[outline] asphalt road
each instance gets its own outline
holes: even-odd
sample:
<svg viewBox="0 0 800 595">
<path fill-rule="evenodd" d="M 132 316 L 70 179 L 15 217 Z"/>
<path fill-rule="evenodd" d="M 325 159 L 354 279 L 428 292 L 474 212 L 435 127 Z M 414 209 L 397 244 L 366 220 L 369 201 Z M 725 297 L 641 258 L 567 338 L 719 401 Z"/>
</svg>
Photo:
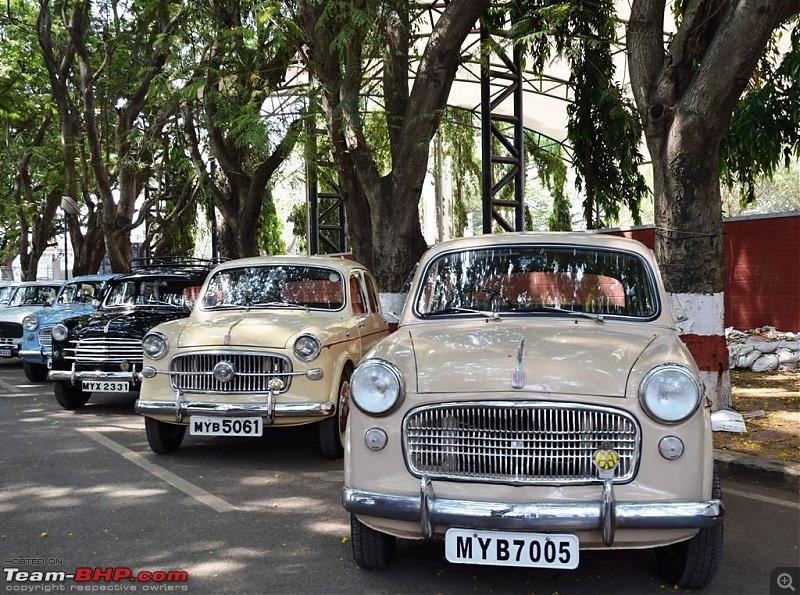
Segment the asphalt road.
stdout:
<svg viewBox="0 0 800 595">
<path fill-rule="evenodd" d="M 361 571 L 351 559 L 348 516 L 340 502 L 342 462 L 324 460 L 318 451 L 316 428 L 270 430 L 263 439 L 205 439 L 187 436 L 178 454 L 160 457 L 149 451 L 141 418 L 133 412 L 134 395 L 94 395 L 87 406 L 76 412 L 63 411 L 56 403 L 50 385 L 27 383 L 18 360 L 0 360 L 0 557 L 3 561 L 0 593 L 49 592 L 88 592 L 311 593 L 661 593 L 674 590 L 659 579 L 651 551 L 583 552 L 578 570 L 558 571 L 452 565 L 445 561 L 442 542 L 400 542 L 393 566 L 382 572 Z M 724 556 L 718 575 L 703 593 L 793 593 L 800 588 L 796 573 L 800 562 L 800 506 L 797 492 L 781 485 L 726 479 L 722 482 L 726 511 Z M 183 571 L 187 582 L 60 581 L 59 571 L 84 577 L 96 570 L 136 574 Z M 778 568 L 791 567 L 792 584 L 777 585 Z"/>
</svg>

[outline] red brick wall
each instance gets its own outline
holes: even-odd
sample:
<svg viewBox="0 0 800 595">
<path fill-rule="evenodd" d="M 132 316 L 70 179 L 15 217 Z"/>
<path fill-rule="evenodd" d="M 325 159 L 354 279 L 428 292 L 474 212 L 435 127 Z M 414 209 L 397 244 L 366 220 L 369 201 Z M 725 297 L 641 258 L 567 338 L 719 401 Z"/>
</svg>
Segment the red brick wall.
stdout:
<svg viewBox="0 0 800 595">
<path fill-rule="evenodd" d="M 800 213 L 794 212 L 789 214 L 756 216 L 727 219 L 722 223 L 725 240 L 725 326 L 743 329 L 771 325 L 780 330 L 800 332 Z M 609 230 L 608 233 L 633 238 L 652 248 L 655 234 L 653 226 L 643 226 L 634 228 Z"/>
</svg>

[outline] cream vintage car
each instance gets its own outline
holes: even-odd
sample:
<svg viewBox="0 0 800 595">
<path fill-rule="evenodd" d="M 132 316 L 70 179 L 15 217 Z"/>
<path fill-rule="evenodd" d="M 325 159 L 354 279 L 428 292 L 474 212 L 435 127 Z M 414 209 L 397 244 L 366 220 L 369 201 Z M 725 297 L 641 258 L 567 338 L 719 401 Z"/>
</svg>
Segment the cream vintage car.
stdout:
<svg viewBox="0 0 800 595">
<path fill-rule="evenodd" d="M 367 354 L 351 378 L 352 399 L 345 464 L 344 506 L 351 514 L 351 543 L 356 564 L 367 569 L 385 568 L 393 557 L 397 538 L 416 539 L 443 538 L 445 557 L 452 563 L 575 569 L 586 549 L 654 548 L 664 578 L 684 587 L 701 587 L 714 576 L 722 553 L 723 505 L 714 466 L 709 403 L 704 395 L 695 363 L 677 334 L 654 257 L 646 247 L 632 240 L 595 234 L 513 233 L 452 240 L 432 247 L 420 261 L 396 331 Z"/>
<path fill-rule="evenodd" d="M 375 279 L 364 266 L 342 257 L 255 257 L 226 262 L 213 270 L 205 281 L 190 317 L 157 325 L 144 338 L 141 394 L 135 405 L 137 412 L 144 415 L 147 438 L 152 450 L 163 455 L 178 450 L 188 427 L 190 436 L 262 436 L 266 426 L 288 426 L 319 422 L 319 443 L 325 458 L 341 458 L 349 407 L 349 378 L 364 354 L 390 331 L 382 314 Z"/>
</svg>

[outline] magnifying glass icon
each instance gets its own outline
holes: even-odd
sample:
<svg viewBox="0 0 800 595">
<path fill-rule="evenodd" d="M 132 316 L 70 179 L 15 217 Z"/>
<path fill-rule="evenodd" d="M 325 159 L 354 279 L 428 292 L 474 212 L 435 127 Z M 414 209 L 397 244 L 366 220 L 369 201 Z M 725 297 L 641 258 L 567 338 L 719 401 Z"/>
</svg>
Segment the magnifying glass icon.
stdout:
<svg viewBox="0 0 800 595">
<path fill-rule="evenodd" d="M 793 581 L 792 576 L 788 573 L 782 573 L 777 576 L 776 582 L 779 588 L 784 589 L 789 589 L 793 592 L 797 591 L 793 586 Z"/>
</svg>

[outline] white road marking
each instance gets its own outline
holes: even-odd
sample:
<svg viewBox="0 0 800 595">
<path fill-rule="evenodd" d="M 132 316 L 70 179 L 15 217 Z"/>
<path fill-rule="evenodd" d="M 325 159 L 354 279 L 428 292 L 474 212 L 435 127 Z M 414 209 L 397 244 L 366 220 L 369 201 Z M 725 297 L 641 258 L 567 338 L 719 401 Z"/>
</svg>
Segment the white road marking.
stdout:
<svg viewBox="0 0 800 595">
<path fill-rule="evenodd" d="M 13 393 L 20 392 L 21 389 L 1 379 L 0 380 L 0 386 L 1 386 L 6 390 Z"/>
<path fill-rule="evenodd" d="M 759 501 L 763 502 L 800 510 L 800 504 L 796 501 L 783 500 L 781 499 L 765 496 L 759 494 L 726 488 L 723 488 L 723 502 L 725 495 L 732 495 Z"/>
<path fill-rule="evenodd" d="M 228 512 L 241 510 L 235 506 L 218 497 L 211 494 L 171 472 L 149 461 L 140 454 L 130 450 L 97 432 L 90 429 L 79 429 L 79 431 L 104 446 L 115 452 L 136 465 L 181 491 L 218 512 Z"/>
</svg>

